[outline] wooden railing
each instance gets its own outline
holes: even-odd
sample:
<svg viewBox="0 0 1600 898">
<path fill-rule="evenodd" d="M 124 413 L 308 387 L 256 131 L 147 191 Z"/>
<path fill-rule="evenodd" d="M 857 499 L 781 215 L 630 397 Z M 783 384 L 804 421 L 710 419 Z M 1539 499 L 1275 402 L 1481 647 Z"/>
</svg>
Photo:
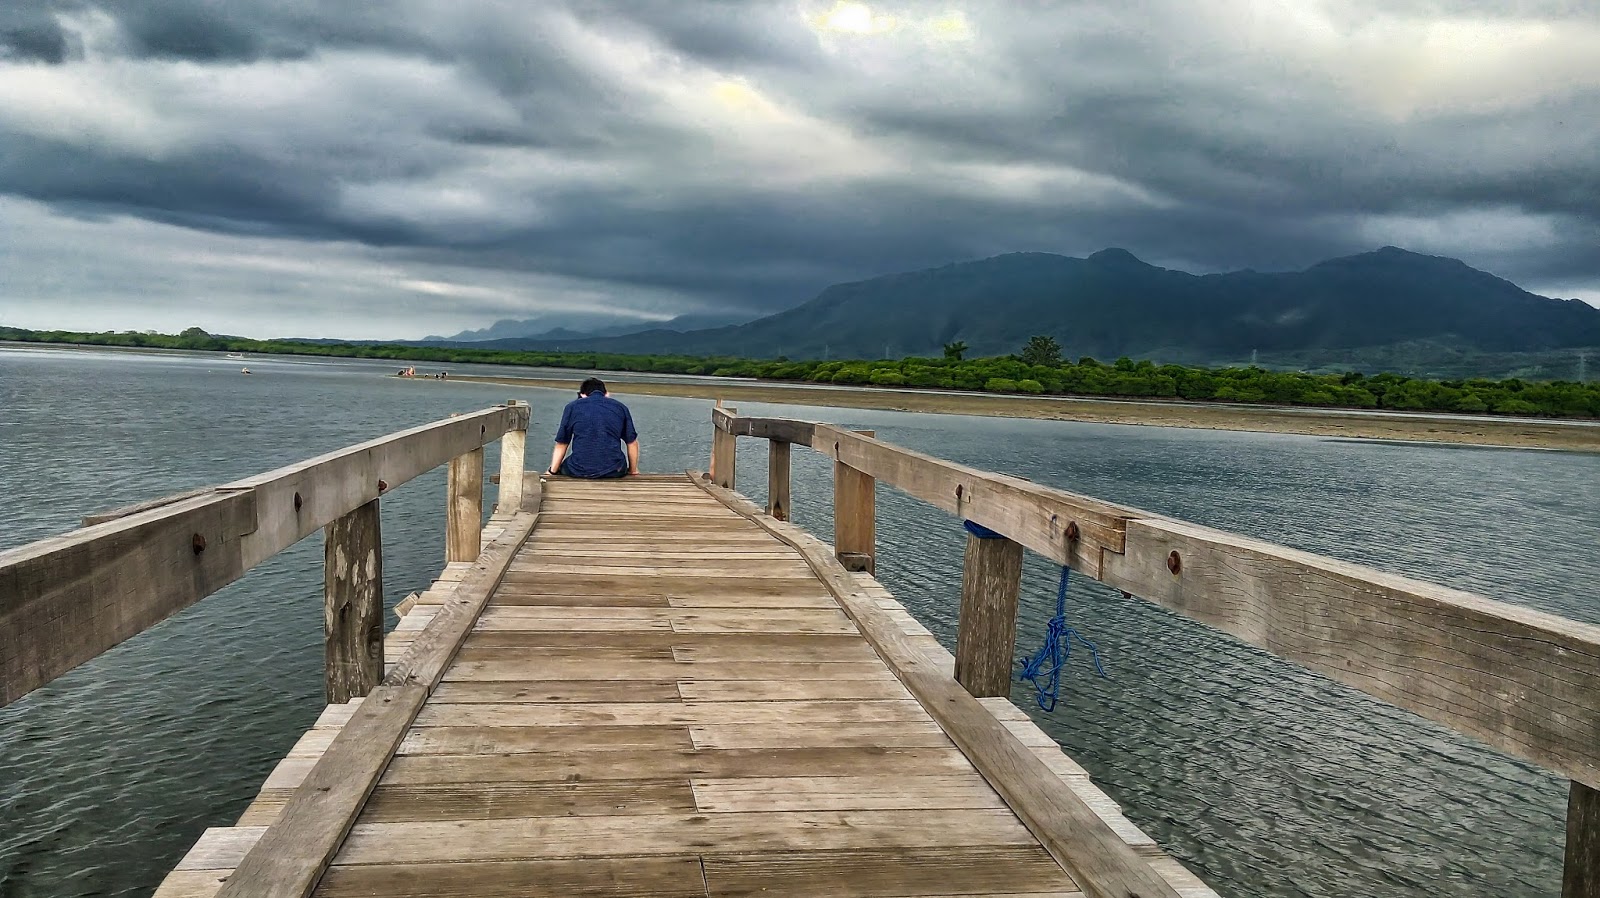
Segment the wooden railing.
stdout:
<svg viewBox="0 0 1600 898">
<path fill-rule="evenodd" d="M 326 529 L 325 594 L 327 693 L 331 704 L 370 692 L 383 676 L 382 559 L 378 504 L 381 495 L 438 466 L 449 463 L 447 561 L 470 561 L 478 558 L 481 537 L 484 445 L 501 440 L 500 511 L 515 512 L 521 504 L 528 406 L 514 402 L 395 433 L 249 478 L 90 516 L 82 529 L 0 553 L 0 707 L 10 703 L 240 578 L 244 573 L 319 529 Z"/>
<path fill-rule="evenodd" d="M 998 540 L 968 536 L 955 659 L 955 678 L 974 696 L 1009 696 L 1023 548 L 1125 592 L 1174 611 L 1570 779 L 1564 898 L 1600 898 L 1600 627 L 1428 583 L 952 463 L 828 424 L 747 416 L 716 408 L 710 478 L 720 487 L 734 489 L 737 436 L 770 440 L 768 514 L 786 520 L 790 509 L 790 446 L 803 445 L 834 459 L 834 548 L 846 568 L 871 571 L 875 564 L 874 488 L 879 482 L 1002 535 Z"/>
</svg>

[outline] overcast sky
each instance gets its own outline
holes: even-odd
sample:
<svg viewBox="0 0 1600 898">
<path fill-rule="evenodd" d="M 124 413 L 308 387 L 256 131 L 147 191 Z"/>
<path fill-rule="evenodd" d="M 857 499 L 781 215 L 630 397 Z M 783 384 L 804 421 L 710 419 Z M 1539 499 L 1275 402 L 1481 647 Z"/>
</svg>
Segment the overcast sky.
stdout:
<svg viewBox="0 0 1600 898">
<path fill-rule="evenodd" d="M 1286 269 L 1387 244 L 1461 258 L 1543 294 L 1600 302 L 1600 4 L 1589 0 L 1104 0 L 1100 2 L 706 2 L 702 0 L 401 0 L 348 3 L 323 0 L 0 1 L 0 324 L 91 329 L 205 329 L 258 336 L 419 337 L 549 312 L 610 307 L 645 319 L 717 309 L 773 310 L 800 302 L 831 283 L 1025 249 L 1083 255 L 1111 245 L 1182 270 Z"/>
</svg>

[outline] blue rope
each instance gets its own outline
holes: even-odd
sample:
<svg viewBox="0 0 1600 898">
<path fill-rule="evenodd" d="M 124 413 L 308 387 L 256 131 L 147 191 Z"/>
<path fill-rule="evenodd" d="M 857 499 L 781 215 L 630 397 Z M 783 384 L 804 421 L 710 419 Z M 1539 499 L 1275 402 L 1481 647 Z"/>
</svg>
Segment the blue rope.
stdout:
<svg viewBox="0 0 1600 898">
<path fill-rule="evenodd" d="M 1043 645 L 1032 658 L 1019 660 L 1021 671 L 1018 676 L 1018 682 L 1032 682 L 1039 708 L 1052 713 L 1058 701 L 1061 671 L 1069 659 L 1073 640 L 1078 640 L 1087 648 L 1097 672 L 1102 678 L 1106 677 L 1094 643 L 1066 623 L 1065 608 L 1070 570 L 1070 566 L 1063 565 L 1061 572 L 1055 614 L 1049 621 Z"/>
</svg>

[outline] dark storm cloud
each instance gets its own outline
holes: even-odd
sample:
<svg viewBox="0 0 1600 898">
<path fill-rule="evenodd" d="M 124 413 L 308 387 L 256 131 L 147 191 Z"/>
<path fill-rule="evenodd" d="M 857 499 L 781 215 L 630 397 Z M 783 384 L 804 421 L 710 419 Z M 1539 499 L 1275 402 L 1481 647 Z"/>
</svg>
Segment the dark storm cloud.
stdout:
<svg viewBox="0 0 1600 898">
<path fill-rule="evenodd" d="M 1153 261 L 1198 270 L 1290 268 L 1388 243 L 1460 257 L 1532 287 L 1564 288 L 1600 301 L 1600 21 L 1592 4 L 1558 2 L 1190 3 L 1168 0 L 1091 3 L 600 2 L 529 4 L 498 0 L 332 4 L 310 0 L 79 0 L 0 7 L 0 195 L 36 203 L 35 226 L 81 237 L 86 215 L 174 226 L 138 234 L 185 258 L 185 241 L 216 235 L 268 243 L 207 244 L 201 257 L 258 260 L 274 237 L 301 254 L 328 253 L 328 269 L 401 285 L 418 320 L 537 312 L 542 304 L 604 301 L 658 313 L 733 306 L 757 311 L 795 303 L 836 281 L 1022 249 L 1082 254 L 1120 244 Z M 22 261 L 0 283 L 0 307 L 50 274 Z M 284 283 L 262 276 L 255 296 L 280 296 Z M 228 287 L 247 298 L 252 280 L 242 273 Z"/>
</svg>

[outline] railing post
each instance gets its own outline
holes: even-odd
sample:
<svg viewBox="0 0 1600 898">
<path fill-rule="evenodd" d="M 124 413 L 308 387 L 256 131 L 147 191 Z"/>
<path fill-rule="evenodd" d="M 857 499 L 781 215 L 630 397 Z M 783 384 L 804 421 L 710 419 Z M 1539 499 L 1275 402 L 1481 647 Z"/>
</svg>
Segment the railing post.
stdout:
<svg viewBox="0 0 1600 898">
<path fill-rule="evenodd" d="M 515 514 L 521 509 L 524 493 L 525 456 L 527 433 L 526 428 L 506 432 L 501 438 L 499 486 L 497 496 L 496 513 L 503 515 Z M 508 406 L 515 408 L 519 403 L 515 399 L 507 401 Z"/>
<path fill-rule="evenodd" d="M 731 490 L 735 489 L 735 476 L 737 436 L 719 426 L 714 428 L 710 471 L 713 483 L 723 488 Z M 735 408 L 730 407 L 722 409 L 729 414 L 737 413 Z M 720 400 L 717 407 L 722 408 Z"/>
<path fill-rule="evenodd" d="M 1562 898 L 1600 898 L 1600 791 L 1573 780 L 1570 785 L 1566 835 L 1566 846 Z"/>
<path fill-rule="evenodd" d="M 325 526 L 325 679 L 327 703 L 337 705 L 365 695 L 382 680 L 384 661 L 382 552 L 379 501 L 374 499 Z"/>
<path fill-rule="evenodd" d="M 834 466 L 834 500 L 835 552 L 842 565 L 848 570 L 875 573 L 875 480 L 869 475 L 836 460 Z M 862 436 L 875 437 L 875 431 L 856 431 Z"/>
<path fill-rule="evenodd" d="M 1008 697 L 1010 692 L 1024 546 L 998 534 L 977 534 L 969 528 L 965 554 L 954 673 L 956 680 L 975 697 Z"/>
<path fill-rule="evenodd" d="M 791 442 L 772 438 L 769 442 L 768 491 L 767 513 L 778 521 L 789 521 L 790 514 Z"/>
<path fill-rule="evenodd" d="M 480 447 L 456 457 L 449 463 L 447 501 L 447 562 L 475 561 L 481 552 L 483 493 L 484 450 Z"/>
</svg>

